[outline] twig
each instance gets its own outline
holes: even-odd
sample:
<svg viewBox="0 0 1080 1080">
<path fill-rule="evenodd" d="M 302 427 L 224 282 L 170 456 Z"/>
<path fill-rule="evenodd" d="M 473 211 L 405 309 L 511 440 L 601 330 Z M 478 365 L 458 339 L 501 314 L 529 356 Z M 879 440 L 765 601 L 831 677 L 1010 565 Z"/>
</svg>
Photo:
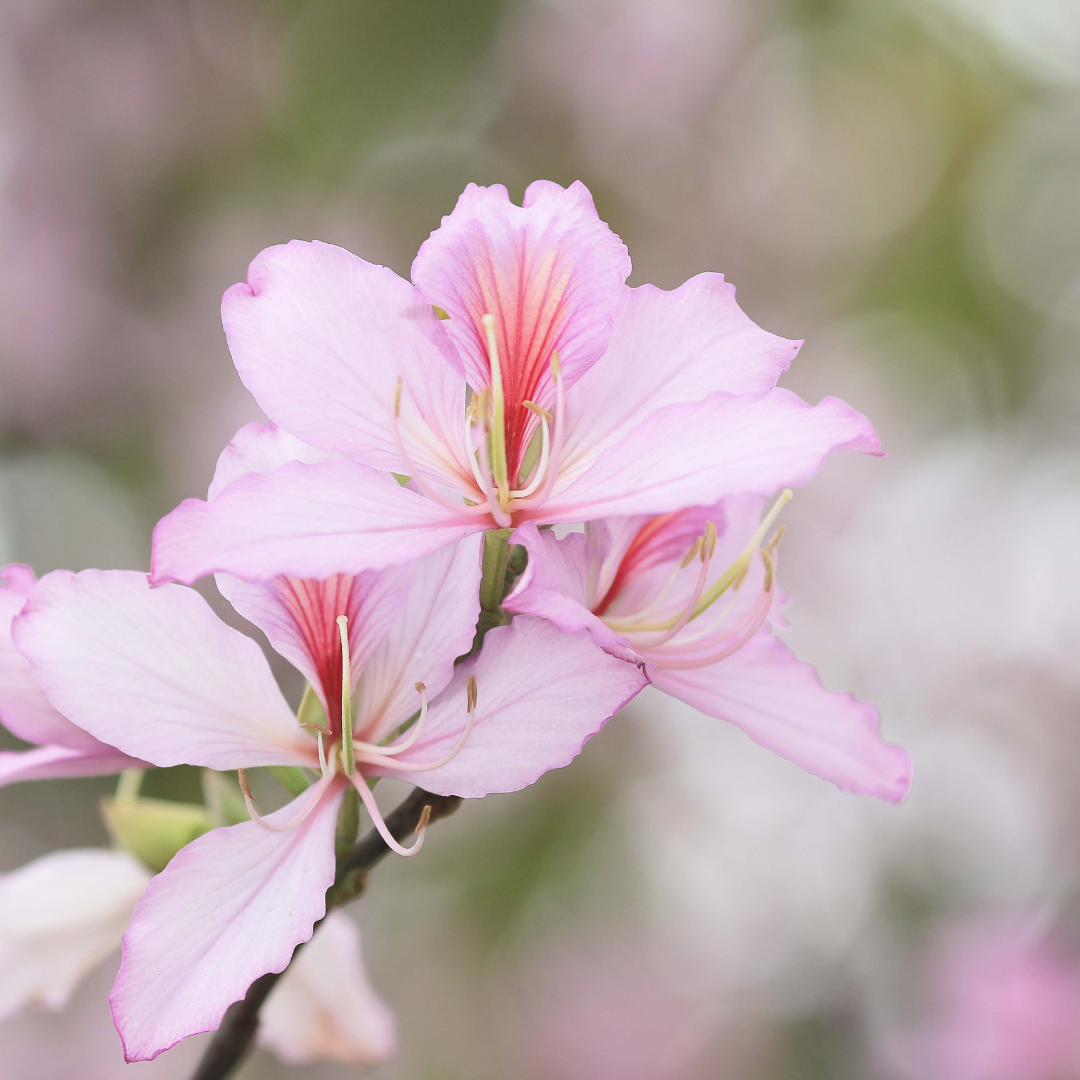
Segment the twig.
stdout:
<svg viewBox="0 0 1080 1080">
<path fill-rule="evenodd" d="M 230 1006 L 191 1080 L 223 1080 L 232 1074 L 252 1047 L 258 1029 L 260 1009 L 284 972 L 265 974 L 252 983 L 243 999 Z M 368 873 L 390 850 L 376 830 L 372 829 L 362 837 L 340 866 L 335 884 L 328 893 L 327 902 L 328 910 L 360 895 L 366 885 Z M 431 806 L 429 824 L 453 812 L 462 801 L 458 797 L 433 795 L 417 788 L 384 820 L 394 839 L 403 840 L 416 830 L 426 806 Z"/>
</svg>

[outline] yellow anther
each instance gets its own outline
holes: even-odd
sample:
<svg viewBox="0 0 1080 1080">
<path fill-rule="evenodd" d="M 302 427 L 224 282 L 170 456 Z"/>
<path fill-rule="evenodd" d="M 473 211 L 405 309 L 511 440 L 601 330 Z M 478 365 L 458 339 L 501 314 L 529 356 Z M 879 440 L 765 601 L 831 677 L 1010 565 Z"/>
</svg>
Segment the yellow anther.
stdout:
<svg viewBox="0 0 1080 1080">
<path fill-rule="evenodd" d="M 550 424 L 554 422 L 551 412 L 531 401 L 525 400 L 521 404 L 534 414 L 545 420 Z"/>
<path fill-rule="evenodd" d="M 558 350 L 553 350 L 551 358 L 551 367 L 554 378 L 558 380 L 562 377 L 561 361 L 560 360 Z"/>
<path fill-rule="evenodd" d="M 680 565 L 684 570 L 702 550 L 703 537 L 699 535 L 695 540 L 694 544 L 684 557 Z"/>
<path fill-rule="evenodd" d="M 772 587 L 775 569 L 775 565 L 771 553 L 762 548 L 761 555 L 765 568 L 765 577 L 763 587 L 763 591 L 768 593 Z"/>
<path fill-rule="evenodd" d="M 706 522 L 702 548 L 701 559 L 703 563 L 707 558 L 711 558 L 715 550 L 717 539 L 717 531 L 714 523 L 711 520 Z"/>
<path fill-rule="evenodd" d="M 770 554 L 775 551 L 780 541 L 786 530 L 786 526 L 781 526 L 763 547 L 761 552 Z"/>
</svg>

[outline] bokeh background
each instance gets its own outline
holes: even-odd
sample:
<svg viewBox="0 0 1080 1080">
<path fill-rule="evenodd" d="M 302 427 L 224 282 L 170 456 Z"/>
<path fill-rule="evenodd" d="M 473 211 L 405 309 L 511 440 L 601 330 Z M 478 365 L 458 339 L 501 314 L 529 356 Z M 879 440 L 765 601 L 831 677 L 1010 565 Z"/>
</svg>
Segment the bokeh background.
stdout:
<svg viewBox="0 0 1080 1080">
<path fill-rule="evenodd" d="M 569 766 L 523 793 L 472 802 L 431 834 L 423 859 L 386 862 L 356 908 L 372 980 L 399 1016 L 401 1055 L 377 1074 L 389 1080 L 1065 1080 L 1080 1077 L 1080 611 L 1077 339 L 1080 335 L 1080 6 L 1061 0 L 6 0 L 0 6 L 0 559 L 53 567 L 147 567 L 152 523 L 183 497 L 204 492 L 218 451 L 258 410 L 234 375 L 218 319 L 219 296 L 263 246 L 297 237 L 330 240 L 407 275 L 413 253 L 468 181 L 505 183 L 517 199 L 530 179 L 583 180 L 634 258 L 633 282 L 673 287 L 700 270 L 725 271 L 747 313 L 771 331 L 808 340 L 785 384 L 811 399 L 836 393 L 873 417 L 889 455 L 883 460 L 833 459 L 787 510 L 783 573 L 794 645 L 835 685 L 879 704 L 887 737 L 912 751 L 916 785 L 900 809 L 841 794 L 690 709 L 647 691 Z M 2 1080 L 187 1076 L 201 1046 L 196 1038 L 149 1065 L 124 1067 L 104 1000 L 115 957 L 57 1014 L 22 1014 L 0 1025 Z M 113 782 L 83 779 L 0 790 L 0 871 L 54 848 L 107 842 L 94 807 Z M 262 1050 L 244 1068 L 245 1080 L 349 1075 L 334 1066 L 289 1071 Z M 181 770 L 151 776 L 153 793 L 191 798 L 196 781 Z"/>
</svg>

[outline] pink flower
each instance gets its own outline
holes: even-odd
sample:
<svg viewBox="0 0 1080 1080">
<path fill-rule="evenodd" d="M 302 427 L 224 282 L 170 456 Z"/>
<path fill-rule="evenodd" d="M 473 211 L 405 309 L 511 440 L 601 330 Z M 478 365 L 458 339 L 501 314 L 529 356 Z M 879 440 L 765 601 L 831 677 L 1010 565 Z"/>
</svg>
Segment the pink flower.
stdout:
<svg viewBox="0 0 1080 1080">
<path fill-rule="evenodd" d="M 474 537 L 386 574 L 334 575 L 323 581 L 279 577 L 259 586 L 222 581 L 237 609 L 263 629 L 274 646 L 305 673 L 323 708 L 302 704 L 301 715 L 317 725 L 317 735 L 301 726 L 276 685 L 257 643 L 219 621 L 199 594 L 178 584 L 152 589 L 146 575 L 121 571 L 54 572 L 39 581 L 14 629 L 16 643 L 53 702 L 84 729 L 159 767 L 184 763 L 220 770 L 296 765 L 316 771 L 320 778 L 286 807 L 261 818 L 247 794 L 253 821 L 207 833 L 183 848 L 146 889 L 124 941 L 124 960 L 110 1001 L 128 1060 L 149 1060 L 189 1035 L 217 1027 L 225 1010 L 262 973 L 282 970 L 325 911 L 325 893 L 335 877 L 334 835 L 339 803 L 351 782 L 389 846 L 404 855 L 417 851 L 422 837 L 406 849 L 388 833 L 366 781 L 383 775 L 416 782 L 435 793 L 471 797 L 526 787 L 548 769 L 563 766 L 647 681 L 638 668 L 606 655 L 585 633 L 567 635 L 543 620 L 522 617 L 488 632 L 482 652 L 455 666 L 455 659 L 469 651 L 478 614 L 479 538 Z M 217 480 L 234 469 L 266 467 L 302 452 L 294 439 L 274 429 L 250 425 L 222 456 Z"/>
<path fill-rule="evenodd" d="M 24 751 L 0 751 L 0 785 L 35 779 L 111 774 L 130 768 L 145 767 L 146 763 L 132 758 L 111 746 L 99 741 L 69 721 L 56 710 L 32 678 L 29 665 L 13 644 L 11 636 L 12 621 L 22 608 L 36 580 L 32 568 L 13 563 L 0 569 L 0 722 L 15 735 L 37 748 Z"/>
<path fill-rule="evenodd" d="M 189 499 L 160 523 L 155 534 L 153 579 L 191 581 L 213 570 L 262 579 L 283 573 L 320 577 L 401 563 L 488 527 L 664 512 L 746 491 L 762 494 L 807 481 L 832 451 L 880 452 L 869 421 L 835 398 L 812 407 L 774 385 L 800 345 L 765 332 L 744 315 L 721 275 L 701 274 L 672 292 L 624 286 L 630 265 L 624 246 L 598 218 L 586 187 L 538 181 L 528 187 L 522 208 L 511 203 L 503 187 L 467 187 L 453 212 L 422 246 L 413 266 L 414 285 L 335 246 L 297 241 L 263 251 L 251 265 L 248 282 L 233 286 L 223 297 L 223 320 L 238 372 L 270 418 L 332 459 L 286 465 L 271 474 L 242 477 L 209 503 Z M 401 488 L 389 471 L 412 476 L 411 488 Z"/>
<path fill-rule="evenodd" d="M 1059 1080 L 1080 1075 L 1080 963 L 1065 943 L 1049 937 L 1034 921 L 1015 917 L 985 916 L 954 927 L 939 936 L 933 958 L 930 1005 L 920 1027 L 896 1032 L 893 1055 L 896 1074 L 921 1080 Z"/>
<path fill-rule="evenodd" d="M 587 629 L 608 652 L 625 659 L 645 661 L 652 684 L 707 714 L 735 723 L 755 741 L 843 789 L 899 802 L 908 791 L 911 769 L 907 753 L 880 740 L 877 710 L 849 694 L 825 690 L 812 666 L 801 662 L 774 634 L 770 624 L 780 603 L 776 574 L 776 536 L 762 546 L 775 517 L 791 494 L 786 491 L 763 521 L 764 499 L 755 495 L 730 496 L 711 507 L 698 507 L 664 515 L 611 518 L 587 524 L 585 531 L 560 539 L 528 522 L 510 538 L 528 550 L 528 565 L 516 588 L 504 602 L 506 610 L 548 618 L 567 633 Z"/>
</svg>

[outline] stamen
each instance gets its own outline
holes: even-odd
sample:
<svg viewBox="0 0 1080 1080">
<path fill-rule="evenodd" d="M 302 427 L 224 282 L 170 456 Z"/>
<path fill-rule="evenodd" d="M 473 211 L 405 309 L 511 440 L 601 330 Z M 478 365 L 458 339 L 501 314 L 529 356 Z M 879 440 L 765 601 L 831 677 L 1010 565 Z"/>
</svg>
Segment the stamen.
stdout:
<svg viewBox="0 0 1080 1080">
<path fill-rule="evenodd" d="M 494 317 L 488 313 L 481 316 L 486 333 L 490 367 L 492 402 L 491 453 L 493 469 L 492 473 L 497 491 L 500 505 L 505 512 L 509 502 L 509 496 L 505 434 L 505 404 L 500 361 L 498 350 Z"/>
<path fill-rule="evenodd" d="M 342 657 L 341 718 L 342 726 L 342 757 L 344 772 L 351 777 L 355 769 L 353 739 L 352 694 L 352 677 L 347 615 L 339 615 L 336 621 L 340 634 Z"/>
<path fill-rule="evenodd" d="M 396 384 L 392 420 L 392 432 L 398 454 L 408 474 L 422 494 L 455 513 L 470 515 L 478 515 L 486 512 L 486 508 L 474 506 L 464 503 L 455 503 L 444 496 L 429 484 L 418 472 L 405 447 L 400 428 L 400 404 L 403 386 L 402 380 L 399 376 Z"/>
<path fill-rule="evenodd" d="M 357 744 L 364 748 L 370 747 L 370 751 L 385 757 L 398 754 L 414 745 L 424 726 L 428 711 L 428 702 L 425 683 L 417 682 L 414 686 L 421 698 L 421 707 L 419 717 L 402 742 L 386 746 L 378 746 L 370 744 Z"/>
<path fill-rule="evenodd" d="M 404 847 L 392 836 L 378 807 L 373 794 L 361 775 L 355 775 L 350 778 L 360 797 L 377 831 L 390 849 L 400 855 L 407 857 L 415 855 L 420 851 L 424 841 L 426 824 L 430 819 L 430 807 L 426 807 L 427 815 L 422 815 L 417 829 L 418 839 L 409 847 Z"/>
<path fill-rule="evenodd" d="M 532 407 L 541 417 L 541 452 L 531 479 L 527 486 L 523 489 L 511 492 L 512 497 L 516 499 L 525 498 L 532 494 L 539 486 L 545 477 L 548 466 L 550 450 L 550 432 L 551 414 L 537 406 Z M 532 406 L 532 402 L 525 402 L 525 406 Z"/>
<path fill-rule="evenodd" d="M 467 700 L 468 716 L 467 723 L 456 745 L 445 756 L 430 762 L 415 762 L 399 761 L 380 752 L 376 753 L 360 750 L 356 758 L 364 764 L 386 767 L 395 771 L 412 772 L 425 772 L 440 768 L 450 762 L 460 752 L 472 731 L 475 719 L 475 711 L 477 698 L 476 679 L 474 675 L 469 678 L 467 686 Z"/>
<path fill-rule="evenodd" d="M 472 435 L 472 428 L 482 423 L 482 415 L 486 410 L 486 390 L 473 394 L 465 413 L 464 441 L 466 454 L 473 477 L 479 490 L 486 495 L 488 480 L 483 474 L 477 460 L 477 449 L 473 442 Z M 482 429 L 482 438 L 487 436 Z"/>
<path fill-rule="evenodd" d="M 557 350 L 553 350 L 550 361 L 553 380 L 556 388 L 556 398 L 550 454 L 542 487 L 538 493 L 526 499 L 522 495 L 521 509 L 544 504 L 550 495 L 557 477 L 563 448 L 565 397 L 560 358 Z"/>
<path fill-rule="evenodd" d="M 695 547 L 700 550 L 701 568 L 693 591 L 673 625 L 655 641 L 642 643 L 641 648 L 653 648 L 666 643 L 676 636 L 692 618 L 695 607 L 707 580 L 712 553 L 715 548 L 716 529 L 713 521 L 708 521 L 703 535 L 699 537 Z"/>
<path fill-rule="evenodd" d="M 308 789 L 309 797 L 294 815 L 282 823 L 272 824 L 260 815 L 255 805 L 245 769 L 237 769 L 239 782 L 250 818 L 261 828 L 270 832 L 286 832 L 295 828 L 303 822 L 315 808 L 325 791 L 336 775 L 334 771 L 324 776 Z"/>
<path fill-rule="evenodd" d="M 684 569 L 700 554 L 704 539 L 703 535 L 699 535 L 695 540 L 694 544 L 681 561 L 679 569 Z"/>
<path fill-rule="evenodd" d="M 525 400 L 521 404 L 531 412 L 549 423 L 553 423 L 553 418 L 550 411 L 535 403 L 529 400 Z"/>
<path fill-rule="evenodd" d="M 480 486 L 487 503 L 485 509 L 489 511 L 496 522 L 502 528 L 508 528 L 513 521 L 500 504 L 486 477 L 491 476 L 487 442 L 487 429 L 481 424 L 481 437 L 478 448 L 479 464 L 480 473 L 484 478 Z"/>
</svg>

